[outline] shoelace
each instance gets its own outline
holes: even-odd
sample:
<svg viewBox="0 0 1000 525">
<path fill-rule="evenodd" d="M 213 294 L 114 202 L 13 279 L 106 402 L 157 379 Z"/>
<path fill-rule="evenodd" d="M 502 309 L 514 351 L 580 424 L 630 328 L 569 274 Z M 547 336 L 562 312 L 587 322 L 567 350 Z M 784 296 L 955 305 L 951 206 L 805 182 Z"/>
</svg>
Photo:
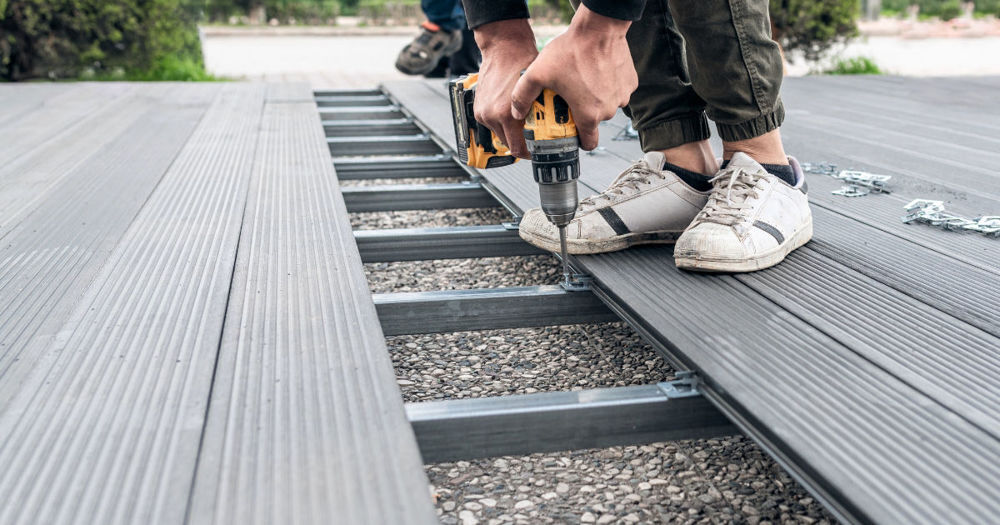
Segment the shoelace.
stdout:
<svg viewBox="0 0 1000 525">
<path fill-rule="evenodd" d="M 746 201 L 750 198 L 759 198 L 759 183 L 766 175 L 762 173 L 749 171 L 741 167 L 726 168 L 721 173 L 709 180 L 713 185 L 713 190 L 709 197 L 709 201 L 695 220 L 716 223 L 727 225 L 733 225 L 741 221 L 744 217 L 742 212 L 751 205 Z"/>
<path fill-rule="evenodd" d="M 655 170 L 643 161 L 640 161 L 632 165 L 616 177 L 616 178 L 604 192 L 587 197 L 581 200 L 579 206 L 580 210 L 584 210 L 588 208 L 597 206 L 601 200 L 612 201 L 615 195 L 620 196 L 625 195 L 627 188 L 637 192 L 639 184 L 647 184 L 652 176 L 661 179 L 667 179 L 659 170 Z"/>
</svg>

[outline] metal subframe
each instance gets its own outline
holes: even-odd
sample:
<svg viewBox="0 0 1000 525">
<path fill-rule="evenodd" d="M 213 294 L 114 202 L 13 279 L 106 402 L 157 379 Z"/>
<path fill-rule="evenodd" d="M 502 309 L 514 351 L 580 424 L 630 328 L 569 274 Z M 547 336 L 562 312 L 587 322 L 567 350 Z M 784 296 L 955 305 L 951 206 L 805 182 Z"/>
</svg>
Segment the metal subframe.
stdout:
<svg viewBox="0 0 1000 525">
<path fill-rule="evenodd" d="M 440 147 L 425 134 L 413 134 L 411 135 L 368 136 L 350 136 L 328 137 L 327 142 L 332 156 L 359 156 L 382 155 L 431 155 L 441 153 Z"/>
<path fill-rule="evenodd" d="M 435 155 L 386 157 L 376 158 L 338 158 L 334 162 L 339 180 L 357 180 L 409 178 L 446 177 L 468 177 L 467 172 L 456 165 L 451 157 L 440 153 Z"/>
<path fill-rule="evenodd" d="M 514 454 L 520 454 L 729 435 L 738 430 L 699 393 L 696 375 L 688 374 L 685 380 L 654 385 L 409 404 L 406 411 L 416 433 L 425 463 Z M 625 319 L 606 297 L 592 294 L 589 279 L 580 279 L 572 291 L 557 286 L 413 293 L 377 294 L 375 299 L 385 335 L 562 324 L 564 320 L 595 322 Z M 516 226 L 487 227 L 391 230 L 354 232 L 364 260 L 410 260 L 466 256 L 513 255 L 521 252 L 544 253 L 516 238 Z M 349 207 L 376 209 L 413 209 L 412 188 L 397 187 L 368 189 L 341 188 Z M 451 148 L 390 97 L 392 110 L 413 122 L 439 151 L 435 157 L 417 157 L 434 168 L 418 167 L 408 173 L 437 173 Z M 372 175 L 405 164 L 407 160 L 336 159 L 337 168 L 356 178 L 381 178 Z M 517 217 L 521 210 L 473 170 L 451 157 L 451 165 L 468 174 L 474 188 L 491 196 L 490 205 L 501 204 Z M 388 195 L 411 198 L 411 203 L 384 204 Z M 437 195 L 425 204 L 439 210 L 445 202 Z M 408 234 L 414 234 L 407 246 L 400 245 Z M 378 112 L 364 118 L 378 118 Z"/>
</svg>

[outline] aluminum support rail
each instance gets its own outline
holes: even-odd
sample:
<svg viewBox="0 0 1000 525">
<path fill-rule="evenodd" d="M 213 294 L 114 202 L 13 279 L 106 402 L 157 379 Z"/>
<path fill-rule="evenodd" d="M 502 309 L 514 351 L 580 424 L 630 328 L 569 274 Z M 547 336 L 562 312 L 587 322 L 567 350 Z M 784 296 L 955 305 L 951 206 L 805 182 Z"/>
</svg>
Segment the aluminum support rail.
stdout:
<svg viewBox="0 0 1000 525">
<path fill-rule="evenodd" d="M 358 180 L 429 177 L 468 177 L 467 172 L 450 157 L 442 154 L 425 156 L 367 158 L 339 158 L 334 161 L 338 179 L 343 180 Z"/>
<path fill-rule="evenodd" d="M 403 118 L 403 119 L 367 119 L 355 120 L 334 120 L 322 122 L 327 137 L 355 137 L 411 135 L 423 133 L 421 129 L 414 124 L 412 120 Z"/>
<path fill-rule="evenodd" d="M 337 120 L 387 119 L 392 119 L 405 118 L 404 113 L 400 110 L 398 106 L 377 106 L 373 107 L 347 108 L 320 108 L 320 117 L 322 121 Z"/>
<path fill-rule="evenodd" d="M 425 134 L 370 137 L 363 136 L 357 137 L 328 137 L 327 141 L 331 155 L 338 156 L 396 155 L 406 155 L 437 154 L 442 152 L 440 147 Z"/>
<path fill-rule="evenodd" d="M 432 210 L 462 208 L 483 208 L 498 207 L 499 203 L 478 183 L 466 182 L 462 183 L 438 184 L 407 184 L 345 187 L 341 190 L 349 212 L 397 211 L 410 210 Z"/>
<path fill-rule="evenodd" d="M 653 385 L 458 400 L 411 403 L 406 406 L 406 413 L 415 432 L 424 462 L 435 463 L 508 455 L 517 455 L 625 445 L 633 445 L 672 440 L 715 437 L 740 433 L 728 420 L 684 380 Z"/>
<path fill-rule="evenodd" d="M 321 108 L 332 107 L 371 107 L 388 106 L 392 105 L 388 98 L 383 95 L 362 95 L 348 96 L 337 95 L 333 96 L 315 96 L 316 105 Z"/>
<path fill-rule="evenodd" d="M 525 242 L 519 237 L 516 230 L 500 225 L 370 230 L 356 230 L 354 234 L 363 262 L 384 262 L 493 257 L 504 257 L 534 255 L 543 255 L 549 253 Z"/>
<path fill-rule="evenodd" d="M 618 317 L 612 312 L 592 293 L 567 291 L 559 286 L 524 287 L 374 294 L 373 297 L 385 336 L 478 330 L 518 328 L 619 321 Z"/>
<path fill-rule="evenodd" d="M 377 89 L 345 89 L 341 90 L 318 90 L 314 91 L 314 97 L 354 96 L 377 96 L 384 95 L 383 92 Z"/>
</svg>

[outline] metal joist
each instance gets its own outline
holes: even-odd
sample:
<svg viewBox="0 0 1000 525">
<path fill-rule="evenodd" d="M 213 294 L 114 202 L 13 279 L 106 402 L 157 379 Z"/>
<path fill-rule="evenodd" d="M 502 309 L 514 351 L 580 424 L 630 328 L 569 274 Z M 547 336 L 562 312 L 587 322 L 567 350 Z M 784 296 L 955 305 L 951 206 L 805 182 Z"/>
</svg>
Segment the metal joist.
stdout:
<svg viewBox="0 0 1000 525">
<path fill-rule="evenodd" d="M 478 183 L 465 182 L 461 183 L 433 184 L 406 184 L 346 187 L 341 190 L 349 212 L 356 212 L 453 209 L 458 208 L 486 208 L 499 206 L 496 200 Z"/>
<path fill-rule="evenodd" d="M 335 95 L 331 96 L 315 96 L 316 103 L 320 108 L 329 107 L 345 108 L 389 106 L 391 103 L 388 98 L 383 95 Z"/>
<path fill-rule="evenodd" d="M 327 142 L 332 156 L 405 155 L 436 154 L 442 152 L 440 147 L 425 134 L 412 134 L 410 135 L 382 136 L 328 137 Z"/>
<path fill-rule="evenodd" d="M 548 253 L 525 242 L 519 237 L 516 229 L 511 229 L 501 225 L 454 227 L 392 229 L 380 230 L 359 230 L 354 232 L 356 242 L 360 251 L 363 263 L 447 259 L 540 255 Z"/>
<path fill-rule="evenodd" d="M 327 121 L 322 123 L 327 137 L 349 137 L 414 135 L 422 132 L 420 128 L 414 124 L 412 120 L 403 118 L 404 119 L 335 120 Z"/>
<path fill-rule="evenodd" d="M 358 180 L 442 177 L 467 177 L 468 173 L 450 157 L 442 154 L 437 155 L 366 158 L 339 158 L 334 161 L 338 180 Z"/>
<path fill-rule="evenodd" d="M 322 121 L 337 120 L 389 119 L 394 119 L 405 118 L 405 116 L 398 106 L 376 106 L 374 107 L 344 108 L 320 108 L 320 117 Z"/>
<path fill-rule="evenodd" d="M 384 334 L 389 335 L 419 334 L 494 329 L 520 328 L 618 321 L 618 317 L 590 292 L 570 292 L 559 286 L 524 287 L 374 294 L 374 299 Z"/>
<path fill-rule="evenodd" d="M 707 400 L 692 389 L 689 381 L 684 380 L 652 385 L 624 387 L 567 392 L 555 392 L 487 398 L 413 403 L 406 405 L 406 412 L 417 437 L 424 463 L 432 463 L 508 455 L 520 455 L 578 449 L 641 444 L 672 440 L 704 438 L 738 434 L 738 429 Z"/>
<path fill-rule="evenodd" d="M 382 91 L 375 89 L 339 89 L 337 90 L 318 90 L 314 91 L 314 96 L 318 98 L 323 97 L 350 96 L 372 96 L 383 95 Z"/>
</svg>

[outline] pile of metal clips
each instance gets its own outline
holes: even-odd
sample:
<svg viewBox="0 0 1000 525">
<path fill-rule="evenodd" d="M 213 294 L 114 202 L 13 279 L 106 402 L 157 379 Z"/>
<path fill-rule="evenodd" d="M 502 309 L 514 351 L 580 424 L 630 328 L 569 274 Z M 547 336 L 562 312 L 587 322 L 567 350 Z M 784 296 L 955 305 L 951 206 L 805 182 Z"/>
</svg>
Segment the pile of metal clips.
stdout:
<svg viewBox="0 0 1000 525">
<path fill-rule="evenodd" d="M 803 170 L 810 173 L 827 175 L 847 183 L 837 190 L 832 191 L 833 194 L 848 197 L 861 197 L 873 192 L 882 193 L 891 193 L 886 184 L 892 177 L 888 175 L 881 175 L 855 170 L 838 170 L 836 165 L 831 163 L 821 163 L 815 164 L 806 163 L 802 164 Z"/>
<path fill-rule="evenodd" d="M 908 213 L 902 219 L 904 223 L 920 222 L 952 231 L 972 231 L 1000 238 L 1000 216 L 982 216 L 972 219 L 966 218 L 946 212 L 943 201 L 916 199 L 907 204 L 904 208 Z"/>
</svg>

